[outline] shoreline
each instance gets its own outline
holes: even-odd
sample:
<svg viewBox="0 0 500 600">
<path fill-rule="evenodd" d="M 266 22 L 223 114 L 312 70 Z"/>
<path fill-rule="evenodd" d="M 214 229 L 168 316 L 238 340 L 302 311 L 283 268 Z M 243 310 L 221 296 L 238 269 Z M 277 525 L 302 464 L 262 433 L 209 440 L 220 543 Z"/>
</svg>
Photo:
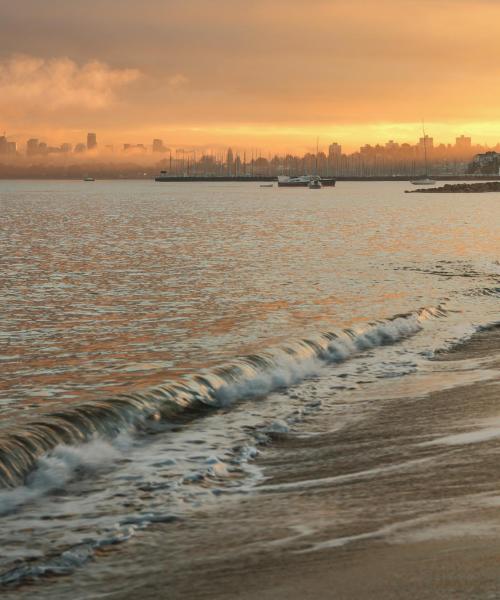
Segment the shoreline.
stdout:
<svg viewBox="0 0 500 600">
<path fill-rule="evenodd" d="M 150 173 L 146 176 L 130 175 L 120 175 L 112 176 L 108 174 L 100 178 L 98 172 L 94 172 L 95 182 L 104 181 L 151 181 L 155 183 L 240 183 L 277 182 L 277 176 L 267 176 L 214 178 L 202 176 L 198 177 L 192 176 L 186 177 L 174 176 L 171 181 L 154 182 L 154 178 L 158 175 L 156 171 Z M 360 177 L 350 176 L 325 175 L 324 178 L 332 178 L 339 182 L 410 182 L 414 179 L 413 175 Z M 18 174 L 11 176 L 0 175 L 0 181 L 83 181 L 84 173 L 80 175 L 69 176 L 49 174 L 51 175 L 22 176 Z M 435 181 L 475 181 L 479 182 L 500 181 L 500 175 L 465 175 L 452 175 L 432 176 Z M 90 170 L 86 169 L 85 174 Z"/>
<path fill-rule="evenodd" d="M 475 334 L 470 340 L 432 360 L 442 377 L 471 377 L 477 380 L 425 394 L 369 401 L 368 418 L 353 418 L 337 431 L 328 415 L 321 412 L 306 421 L 308 434 L 276 434 L 257 462 L 266 479 L 249 493 L 223 495 L 219 506 L 196 513 L 182 521 L 144 531 L 112 552 L 102 551 L 93 562 L 68 577 L 36 584 L 39 596 L 62 591 L 82 599 L 98 591 L 114 599 L 140 598 L 274 600 L 335 599 L 458 598 L 484 597 L 500 590 L 498 566 L 500 522 L 500 475 L 497 464 L 500 429 L 500 379 L 500 326 Z M 344 401 L 367 403 L 353 391 Z M 31 591 L 28 585 L 13 592 L 20 597 Z M 487 378 L 479 377 L 476 370 L 489 369 Z"/>
<path fill-rule="evenodd" d="M 500 501 L 489 497 L 488 477 L 479 477 L 480 498 L 488 500 L 476 510 L 469 505 L 470 490 L 465 490 L 466 501 L 456 491 L 456 485 L 472 486 L 472 473 L 447 474 L 448 465 L 442 465 L 444 476 L 431 477 L 426 460 L 434 460 L 433 454 L 427 452 L 432 446 L 415 449 L 415 453 L 392 454 L 385 444 L 374 442 L 374 432 L 362 422 L 340 431 L 301 439 L 277 438 L 259 461 L 266 474 L 272 477 L 260 487 L 282 486 L 282 490 L 264 492 L 256 507 L 250 499 L 243 510 L 235 509 L 229 520 L 247 522 L 248 530 L 256 516 L 269 510 L 271 533 L 259 526 L 257 535 L 248 534 L 248 551 L 224 564 L 202 559 L 201 582 L 192 588 L 182 575 L 172 586 L 173 597 L 254 600 L 354 599 L 439 598 L 468 598 L 500 590 L 500 576 L 497 563 L 500 549 L 495 527 L 500 531 Z M 413 413 L 413 421 L 405 433 L 418 439 L 438 436 L 450 410 L 462 402 L 476 404 L 476 417 L 490 419 L 500 393 L 499 378 L 429 393 L 422 401 L 408 398 L 404 401 Z M 468 342 L 438 356 L 436 361 L 451 364 L 461 361 L 483 360 L 497 354 L 493 366 L 500 368 L 500 331 L 499 327 L 475 334 Z M 387 435 L 395 434 L 391 421 L 400 408 L 389 402 L 374 419 L 387 425 Z M 338 525 L 334 523 L 350 503 L 358 513 L 357 523 Z M 235 543 L 234 536 L 224 534 L 214 546 Z M 361 464 L 352 460 L 353 447 L 363 448 Z M 295 524 L 295 531 L 278 525 L 280 516 Z M 423 497 L 429 506 L 413 511 L 406 506 L 418 503 Z M 303 481 L 323 481 L 337 478 L 329 484 L 304 486 Z M 380 475 L 365 483 L 361 474 L 377 471 Z M 390 506 L 383 518 L 379 516 L 381 499 Z M 433 411 L 436 424 L 430 422 L 420 413 Z M 296 521 L 301 515 L 307 515 L 302 531 Z M 156 593 L 144 586 L 145 598 L 153 598 Z M 433 436 L 429 435 L 428 426 L 437 427 Z M 398 515 L 396 507 L 400 502 L 405 506 Z M 404 482 L 407 477 L 416 480 L 409 486 Z M 312 533 L 307 531 L 307 522 L 315 529 Z M 496 460 L 490 459 L 490 466 L 496 469 Z M 405 463 L 409 466 L 399 471 L 397 466 Z M 353 466 L 358 469 L 351 480 Z M 267 541 L 258 545 L 264 535 Z"/>
</svg>

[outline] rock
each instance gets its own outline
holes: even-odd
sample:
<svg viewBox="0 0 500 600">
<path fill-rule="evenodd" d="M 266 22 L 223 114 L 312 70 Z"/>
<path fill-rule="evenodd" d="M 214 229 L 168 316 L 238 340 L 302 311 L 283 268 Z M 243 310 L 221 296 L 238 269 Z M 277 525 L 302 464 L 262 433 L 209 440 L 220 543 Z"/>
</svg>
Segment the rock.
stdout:
<svg viewBox="0 0 500 600">
<path fill-rule="evenodd" d="M 427 188 L 408 191 L 405 193 L 477 193 L 500 192 L 500 181 L 471 183 L 446 184 L 442 187 L 434 188 Z"/>
</svg>

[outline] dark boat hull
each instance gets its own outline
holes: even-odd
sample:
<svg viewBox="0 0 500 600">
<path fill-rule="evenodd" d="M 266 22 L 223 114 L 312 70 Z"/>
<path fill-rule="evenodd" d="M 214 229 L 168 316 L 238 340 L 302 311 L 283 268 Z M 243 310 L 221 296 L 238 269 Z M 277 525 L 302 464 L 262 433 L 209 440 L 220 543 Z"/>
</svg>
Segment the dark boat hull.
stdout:
<svg viewBox="0 0 500 600">
<path fill-rule="evenodd" d="M 292 182 L 278 182 L 278 187 L 308 187 L 309 183 L 308 181 Z M 334 187 L 336 184 L 336 179 L 321 179 L 320 182 L 322 187 Z"/>
</svg>

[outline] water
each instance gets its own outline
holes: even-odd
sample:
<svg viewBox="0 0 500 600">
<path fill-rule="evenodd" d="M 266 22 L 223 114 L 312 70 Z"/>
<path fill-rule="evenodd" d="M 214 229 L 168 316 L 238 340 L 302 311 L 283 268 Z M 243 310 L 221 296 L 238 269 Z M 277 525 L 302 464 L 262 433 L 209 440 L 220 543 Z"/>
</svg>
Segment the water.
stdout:
<svg viewBox="0 0 500 600">
<path fill-rule="evenodd" d="M 162 184 L 127 182 L 0 182 L 1 229 L 0 430 L 0 519 L 0 580 L 7 583 L 46 573 L 67 573 L 87 562 L 97 549 L 128 539 L 141 529 L 184 518 L 234 492 L 250 494 L 263 475 L 252 461 L 274 432 L 299 431 L 309 414 L 335 415 L 335 427 L 370 414 L 370 404 L 343 403 L 343 395 L 394 381 L 410 381 L 416 374 L 428 371 L 431 356 L 498 318 L 500 210 L 496 194 L 404 195 L 405 183 L 346 183 L 314 193 L 306 189 L 262 189 L 253 184 Z M 439 385 L 450 384 L 449 373 L 439 377 Z M 423 377 L 421 394 L 432 380 Z"/>
</svg>

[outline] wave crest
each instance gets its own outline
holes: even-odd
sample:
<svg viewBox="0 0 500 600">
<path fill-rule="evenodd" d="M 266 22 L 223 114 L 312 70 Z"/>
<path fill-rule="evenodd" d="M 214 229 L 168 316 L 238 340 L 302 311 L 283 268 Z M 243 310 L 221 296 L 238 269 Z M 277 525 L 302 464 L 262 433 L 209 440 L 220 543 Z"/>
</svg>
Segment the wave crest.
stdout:
<svg viewBox="0 0 500 600">
<path fill-rule="evenodd" d="M 339 363 L 364 350 L 397 342 L 420 331 L 425 320 L 447 316 L 445 311 L 441 306 L 421 309 L 415 312 L 395 316 L 389 319 L 370 323 L 365 326 L 321 333 L 313 338 L 298 340 L 264 352 L 239 358 L 220 366 L 143 391 L 66 407 L 31 421 L 18 428 L 8 427 L 0 435 L 0 487 L 10 488 L 22 485 L 41 457 L 58 447 L 84 444 L 96 438 L 114 439 L 121 433 L 135 431 L 155 421 L 175 421 L 182 417 L 192 416 L 210 408 L 226 406 L 245 398 L 260 397 L 278 388 L 289 386 L 316 372 L 326 363 Z"/>
</svg>

